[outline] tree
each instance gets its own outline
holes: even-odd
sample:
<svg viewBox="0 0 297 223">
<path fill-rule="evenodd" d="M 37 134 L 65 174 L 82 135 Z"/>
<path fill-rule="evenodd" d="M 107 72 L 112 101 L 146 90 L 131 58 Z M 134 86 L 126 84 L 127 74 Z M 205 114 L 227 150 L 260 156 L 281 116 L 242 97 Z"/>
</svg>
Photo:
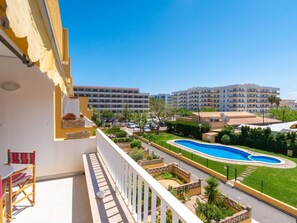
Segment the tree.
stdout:
<svg viewBox="0 0 297 223">
<path fill-rule="evenodd" d="M 280 107 L 279 109 L 273 108 L 270 111 L 270 116 L 274 117 L 275 118 L 284 122 L 288 122 L 297 120 L 297 111 L 295 110 L 293 110 L 289 107 Z"/>
<path fill-rule="evenodd" d="M 164 123 L 168 118 L 173 116 L 173 109 L 169 107 L 165 103 L 162 99 L 160 99 L 150 98 L 149 104 L 150 108 L 151 116 L 153 119 L 153 120 L 157 125 L 157 130 L 156 135 L 158 135 L 160 131 L 160 127 L 161 123 Z"/>
<path fill-rule="evenodd" d="M 100 115 L 99 111 L 95 109 L 92 107 L 90 107 L 93 112 L 93 117 L 92 115 L 91 120 L 98 126 L 102 125 L 101 124 Z"/>
<path fill-rule="evenodd" d="M 130 121 L 131 113 L 130 108 L 129 110 L 129 106 L 130 105 L 126 104 L 125 103 L 124 108 L 122 115 L 124 120 L 126 121 Z"/>
<path fill-rule="evenodd" d="M 106 121 L 108 119 L 110 119 L 114 117 L 114 115 L 112 111 L 108 110 L 103 110 L 101 113 L 101 118 L 105 120 Z"/>
<path fill-rule="evenodd" d="M 208 199 L 208 203 L 211 204 L 218 204 L 219 202 L 220 194 L 218 188 L 219 183 L 217 179 L 215 177 L 211 176 L 206 180 L 207 184 L 204 188 L 205 190 L 205 195 Z"/>
<path fill-rule="evenodd" d="M 202 112 L 216 112 L 219 110 L 216 108 L 200 108 L 199 111 Z"/>
<path fill-rule="evenodd" d="M 190 116 L 192 113 L 192 111 L 189 111 L 184 108 L 180 108 L 176 109 L 173 109 L 173 113 L 180 116 L 185 117 Z"/>
<path fill-rule="evenodd" d="M 144 128 L 148 121 L 147 120 L 147 114 L 146 112 L 142 112 L 136 111 L 138 112 L 135 112 L 133 116 L 135 117 L 133 118 L 135 123 L 139 125 L 139 129 L 140 128 L 142 132 L 144 132 Z"/>
<path fill-rule="evenodd" d="M 270 95 L 267 99 L 270 104 L 271 104 L 271 109 L 273 105 L 276 101 L 277 97 L 274 95 Z"/>
<path fill-rule="evenodd" d="M 279 97 L 276 97 L 275 103 L 277 108 L 279 108 L 281 100 Z"/>
</svg>

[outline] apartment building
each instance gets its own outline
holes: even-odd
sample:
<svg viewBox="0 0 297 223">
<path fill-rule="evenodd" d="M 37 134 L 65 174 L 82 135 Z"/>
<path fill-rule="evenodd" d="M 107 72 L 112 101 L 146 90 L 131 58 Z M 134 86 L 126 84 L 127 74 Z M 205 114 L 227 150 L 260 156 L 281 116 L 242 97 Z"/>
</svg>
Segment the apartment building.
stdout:
<svg viewBox="0 0 297 223">
<path fill-rule="evenodd" d="M 169 105 L 172 104 L 172 96 L 171 94 L 167 94 L 159 93 L 161 94 L 151 95 L 150 96 L 151 98 L 160 99 L 164 100 L 165 103 Z"/>
<path fill-rule="evenodd" d="M 128 88 L 112 87 L 90 86 L 74 86 L 74 92 L 75 96 L 80 97 L 89 97 L 89 105 L 100 111 L 106 110 L 110 110 L 114 113 L 119 113 L 123 111 L 127 104 L 131 111 L 141 111 L 141 112 L 149 110 L 149 93 L 140 93 L 138 88 Z"/>
<path fill-rule="evenodd" d="M 297 110 L 297 105 L 296 100 L 292 99 L 282 99 L 280 102 L 280 107 L 288 107 L 292 109 L 293 110 Z"/>
<path fill-rule="evenodd" d="M 259 113 L 263 111 L 267 112 L 271 106 L 267 98 L 271 95 L 279 96 L 279 88 L 261 86 L 254 84 L 236 84 L 238 85 L 233 85 L 217 87 L 196 87 L 181 91 L 173 92 L 172 101 L 173 106 L 177 108 L 184 108 L 189 110 L 196 111 L 202 108 L 215 108 L 219 111 L 243 111 L 255 113 Z"/>
</svg>

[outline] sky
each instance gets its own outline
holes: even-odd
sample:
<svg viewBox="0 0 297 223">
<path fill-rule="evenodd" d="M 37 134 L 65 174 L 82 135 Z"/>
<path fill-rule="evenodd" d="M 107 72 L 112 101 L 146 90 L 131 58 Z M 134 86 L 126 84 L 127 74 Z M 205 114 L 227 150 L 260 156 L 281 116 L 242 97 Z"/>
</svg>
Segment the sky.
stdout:
<svg viewBox="0 0 297 223">
<path fill-rule="evenodd" d="M 59 0 L 63 26 L 69 29 L 71 71 L 75 85 L 86 85 L 124 87 L 139 87 L 141 92 L 155 93 L 168 93 L 193 87 L 211 87 L 238 84 L 250 83 L 280 88 L 280 96 L 284 99 L 297 99 L 297 0 L 161 0 L 103 0 L 81 1 Z"/>
</svg>

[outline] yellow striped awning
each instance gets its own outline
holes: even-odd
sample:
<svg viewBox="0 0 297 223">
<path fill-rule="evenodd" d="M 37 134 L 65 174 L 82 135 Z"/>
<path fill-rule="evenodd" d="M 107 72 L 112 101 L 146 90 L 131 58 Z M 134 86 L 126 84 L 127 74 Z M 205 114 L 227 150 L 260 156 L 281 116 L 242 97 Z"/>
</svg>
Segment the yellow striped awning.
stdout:
<svg viewBox="0 0 297 223">
<path fill-rule="evenodd" d="M 38 4 L 36 0 L 6 0 L 6 15 L 9 21 L 9 25 L 12 30 L 17 37 L 22 38 L 27 38 L 28 46 L 27 52 L 29 57 L 31 61 L 37 63 L 39 67 L 42 72 L 47 74 L 48 78 L 53 82 L 55 86 L 59 85 L 63 93 L 67 94 L 66 80 L 60 73 L 57 68 L 57 63 L 61 63 L 60 59 L 56 58 L 53 49 L 53 44 L 48 36 L 43 19 Z"/>
</svg>

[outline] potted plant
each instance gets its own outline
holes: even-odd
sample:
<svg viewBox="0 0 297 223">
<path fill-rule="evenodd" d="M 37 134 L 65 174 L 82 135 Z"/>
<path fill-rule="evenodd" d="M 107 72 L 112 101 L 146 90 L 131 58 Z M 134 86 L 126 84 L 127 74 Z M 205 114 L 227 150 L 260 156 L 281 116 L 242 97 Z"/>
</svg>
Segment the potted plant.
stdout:
<svg viewBox="0 0 297 223">
<path fill-rule="evenodd" d="M 75 128 L 84 127 L 85 125 L 85 121 L 80 115 L 80 117 L 78 120 L 75 114 L 71 113 L 68 113 L 66 114 L 62 117 L 62 124 L 63 128 Z"/>
</svg>

